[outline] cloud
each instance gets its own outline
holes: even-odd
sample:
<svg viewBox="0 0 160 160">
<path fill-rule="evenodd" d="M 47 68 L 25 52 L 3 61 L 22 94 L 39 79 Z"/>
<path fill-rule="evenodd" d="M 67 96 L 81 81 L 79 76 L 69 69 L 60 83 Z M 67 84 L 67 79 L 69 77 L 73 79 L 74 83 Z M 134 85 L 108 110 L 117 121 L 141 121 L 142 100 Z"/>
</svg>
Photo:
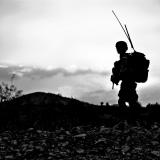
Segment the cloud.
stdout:
<svg viewBox="0 0 160 160">
<path fill-rule="evenodd" d="M 0 65 L 0 74 L 1 80 L 5 80 L 3 81 L 8 80 L 11 78 L 11 77 L 13 73 L 16 73 L 14 72 L 18 70 L 22 67 L 15 66 L 11 66 L 3 65 L 4 64 Z"/>
<path fill-rule="evenodd" d="M 77 70 L 73 72 L 72 70 L 72 72 L 63 68 L 58 68 L 47 70 L 47 69 L 31 67 L 19 66 L 7 66 L 1 65 L 0 68 L 0 77 L 4 79 L 8 79 L 12 74 L 16 74 L 18 78 L 19 77 L 23 77 L 31 79 L 38 79 L 49 78 L 60 74 L 64 76 L 65 77 L 75 76 L 88 75 L 93 75 L 93 74 L 105 76 L 109 74 L 108 72 L 102 71 L 97 71 L 89 69 L 84 70 L 80 69 Z"/>
<path fill-rule="evenodd" d="M 108 72 L 91 70 L 92 69 L 84 69 L 68 70 L 64 68 L 57 68 L 48 70 L 43 68 L 27 67 L 26 66 L 6 65 L 1 64 L 0 67 L 0 73 L 1 81 L 7 82 L 5 81 L 11 81 L 12 74 L 16 75 L 14 83 L 17 87 L 23 90 L 25 94 L 27 93 L 31 93 L 37 91 L 42 91 L 46 92 L 59 93 L 63 95 L 63 96 L 72 97 L 79 99 L 79 97 L 86 97 L 88 93 L 94 90 L 96 90 L 100 88 L 105 88 L 106 84 L 106 76 L 110 74 Z"/>
<path fill-rule="evenodd" d="M 0 3 L 0 17 L 13 16 L 17 16 L 21 18 L 26 17 L 34 18 L 34 16 L 39 17 L 41 16 L 39 15 L 45 14 L 43 13 L 48 11 L 53 4 L 56 4 L 51 0 L 33 0 L 35 1 L 29 0 L 1 0 Z M 28 14 L 25 14 L 26 13 Z"/>
<path fill-rule="evenodd" d="M 9 66 L 1 64 L 0 67 L 0 73 L 1 81 L 7 81 L 11 80 L 12 74 L 16 74 L 17 79 L 15 82 L 17 87 L 23 90 L 27 93 L 35 91 L 43 91 L 57 93 L 61 93 L 62 95 L 71 97 L 72 96 L 83 101 L 84 101 L 96 104 L 100 104 L 100 102 L 104 102 L 104 103 L 108 102 L 111 104 L 117 103 L 118 97 L 118 86 L 113 91 L 111 88 L 111 84 L 109 80 L 109 72 L 97 71 L 89 69 L 83 70 L 80 69 L 73 72 L 63 68 L 59 68 L 47 70 L 48 69 L 30 67 L 22 66 Z M 139 101 L 144 105 L 149 103 L 153 103 L 160 102 L 159 96 L 160 94 L 160 84 L 157 79 L 153 79 L 153 83 L 151 79 L 150 85 L 143 84 L 139 84 L 137 90 L 139 97 Z"/>
<path fill-rule="evenodd" d="M 17 2 L 19 1 L 15 0 L 14 1 L 6 0 L 1 0 L 0 3 L 0 17 L 5 16 L 12 15 L 17 12 L 20 8 L 19 2 L 18 4 Z"/>
<path fill-rule="evenodd" d="M 85 75 L 94 74 L 101 75 L 105 75 L 108 73 L 106 72 L 100 72 L 89 69 L 85 70 L 82 70 L 80 69 L 73 72 L 71 72 L 63 68 L 58 68 L 50 70 L 43 69 L 39 68 L 32 68 L 31 71 L 23 72 L 23 74 L 22 72 L 23 76 L 30 78 L 47 78 L 55 76 L 59 74 L 61 74 L 65 77 L 76 76 Z M 21 70 L 20 71 L 21 73 Z"/>
</svg>

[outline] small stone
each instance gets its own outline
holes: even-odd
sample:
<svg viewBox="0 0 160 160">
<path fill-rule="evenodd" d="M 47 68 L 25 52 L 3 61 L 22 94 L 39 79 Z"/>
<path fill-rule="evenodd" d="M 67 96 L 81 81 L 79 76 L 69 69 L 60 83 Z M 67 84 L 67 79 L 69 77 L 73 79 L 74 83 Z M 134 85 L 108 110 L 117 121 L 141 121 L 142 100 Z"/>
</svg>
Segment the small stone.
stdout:
<svg viewBox="0 0 160 160">
<path fill-rule="evenodd" d="M 142 151 L 142 148 L 140 147 L 136 147 L 135 150 L 138 151 Z"/>
<path fill-rule="evenodd" d="M 13 140 L 12 143 L 13 145 L 17 145 L 17 140 Z"/>
<path fill-rule="evenodd" d="M 4 157 L 6 158 L 4 159 L 14 159 L 13 155 L 8 155 Z"/>
<path fill-rule="evenodd" d="M 86 136 L 85 132 L 84 134 L 80 134 L 73 136 L 76 138 L 85 138 Z"/>
<path fill-rule="evenodd" d="M 96 144 L 101 143 L 104 142 L 102 143 L 106 142 L 106 138 L 102 138 L 98 139 L 95 143 Z"/>
<path fill-rule="evenodd" d="M 55 146 L 53 143 L 51 147 L 54 148 Z"/>
<path fill-rule="evenodd" d="M 3 140 L 7 140 L 6 141 L 10 139 L 7 137 L 3 137 Z"/>
<path fill-rule="evenodd" d="M 60 151 L 60 155 L 66 156 L 64 155 L 68 154 L 64 151 Z"/>
<path fill-rule="evenodd" d="M 84 153 L 84 149 L 79 149 L 75 151 L 79 154 L 83 154 Z"/>
<path fill-rule="evenodd" d="M 41 146 L 37 146 L 34 148 L 40 151 L 44 151 L 44 148 Z"/>
<path fill-rule="evenodd" d="M 55 155 L 51 152 L 49 152 L 49 156 L 53 156 Z"/>
<path fill-rule="evenodd" d="M 64 136 L 62 134 L 59 138 L 59 140 L 64 140 Z"/>
<path fill-rule="evenodd" d="M 68 131 L 64 132 L 68 135 L 72 134 Z"/>
<path fill-rule="evenodd" d="M 122 146 L 122 152 L 125 153 L 129 151 L 130 149 L 131 148 L 127 145 L 123 145 L 125 146 Z"/>
<path fill-rule="evenodd" d="M 23 155 L 21 153 L 17 153 L 17 156 L 20 157 Z"/>
<path fill-rule="evenodd" d="M 131 156 L 131 153 L 128 152 L 126 155 L 129 156 Z"/>
<path fill-rule="evenodd" d="M 100 133 L 107 133 L 105 134 L 110 133 L 110 129 L 103 126 L 101 126 L 100 131 Z"/>
<path fill-rule="evenodd" d="M 152 154 L 158 157 L 160 157 L 160 151 L 151 151 Z"/>
<path fill-rule="evenodd" d="M 41 134 L 43 132 L 41 130 L 37 130 L 37 133 Z"/>
<path fill-rule="evenodd" d="M 28 130 L 29 132 L 34 130 L 34 128 L 28 128 L 27 132 Z"/>
<path fill-rule="evenodd" d="M 61 146 L 64 147 L 68 145 L 70 143 L 67 141 L 63 143 L 62 142 Z"/>
<path fill-rule="evenodd" d="M 50 156 L 49 155 L 48 160 L 52 160 L 53 158 L 54 157 Z"/>
<path fill-rule="evenodd" d="M 159 142 L 157 141 L 152 141 L 152 143 L 151 141 L 152 145 L 156 146 L 154 145 L 159 145 Z"/>
<path fill-rule="evenodd" d="M 154 129 L 158 129 L 159 128 L 157 124 L 154 124 L 152 128 Z"/>
<path fill-rule="evenodd" d="M 80 132 L 81 130 L 81 129 L 78 125 L 76 128 L 77 132 Z"/>
<path fill-rule="evenodd" d="M 126 142 L 128 142 L 132 139 L 131 138 L 129 135 L 126 139 Z"/>
</svg>

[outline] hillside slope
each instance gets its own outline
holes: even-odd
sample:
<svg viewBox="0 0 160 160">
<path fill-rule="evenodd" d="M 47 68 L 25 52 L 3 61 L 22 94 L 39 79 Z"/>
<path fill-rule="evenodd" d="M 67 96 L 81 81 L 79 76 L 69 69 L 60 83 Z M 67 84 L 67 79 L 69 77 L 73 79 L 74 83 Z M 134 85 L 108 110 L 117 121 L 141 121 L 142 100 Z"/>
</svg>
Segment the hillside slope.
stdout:
<svg viewBox="0 0 160 160">
<path fill-rule="evenodd" d="M 8 127 L 11 128 L 21 127 L 26 128 L 31 127 L 54 128 L 58 125 L 68 127 L 76 125 L 85 124 L 97 124 L 101 123 L 110 126 L 114 125 L 120 121 L 126 119 L 134 122 L 136 118 L 145 123 L 155 121 L 160 121 L 160 110 L 159 106 L 152 106 L 145 108 L 130 108 L 124 109 L 120 107 L 112 106 L 100 106 L 87 103 L 76 100 L 77 99 L 62 97 L 62 96 L 49 93 L 37 92 L 28 94 L 12 100 L 8 102 L 0 103 L 0 128 Z"/>
</svg>

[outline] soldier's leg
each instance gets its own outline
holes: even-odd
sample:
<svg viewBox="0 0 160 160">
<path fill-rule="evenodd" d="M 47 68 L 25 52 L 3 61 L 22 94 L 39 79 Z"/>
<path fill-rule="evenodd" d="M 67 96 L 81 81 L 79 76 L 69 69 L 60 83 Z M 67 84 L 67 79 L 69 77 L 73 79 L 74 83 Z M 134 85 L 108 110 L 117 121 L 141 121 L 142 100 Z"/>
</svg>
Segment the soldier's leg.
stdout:
<svg viewBox="0 0 160 160">
<path fill-rule="evenodd" d="M 120 88 L 120 90 L 118 94 L 119 98 L 118 103 L 120 107 L 126 108 L 127 107 L 126 104 L 126 87 L 124 82 L 122 81 Z"/>
<path fill-rule="evenodd" d="M 125 101 L 124 100 L 119 98 L 118 103 L 119 107 L 126 108 L 127 107 Z"/>
<path fill-rule="evenodd" d="M 134 82 L 133 81 L 130 85 L 130 91 L 129 96 L 130 94 L 129 98 L 128 102 L 129 102 L 130 107 L 139 107 L 138 99 L 138 95 L 136 91 L 137 84 Z"/>
<path fill-rule="evenodd" d="M 136 92 L 137 91 L 133 92 L 130 94 L 131 96 L 129 100 L 129 103 L 132 107 L 133 105 L 138 103 L 138 96 Z"/>
</svg>

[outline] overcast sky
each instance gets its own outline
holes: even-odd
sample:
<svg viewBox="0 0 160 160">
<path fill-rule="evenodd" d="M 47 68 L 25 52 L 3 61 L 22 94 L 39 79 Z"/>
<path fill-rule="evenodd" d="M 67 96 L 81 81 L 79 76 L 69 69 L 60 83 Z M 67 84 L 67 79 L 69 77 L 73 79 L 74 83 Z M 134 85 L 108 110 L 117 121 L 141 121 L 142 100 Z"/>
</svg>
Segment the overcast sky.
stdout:
<svg viewBox="0 0 160 160">
<path fill-rule="evenodd" d="M 151 61 L 149 76 L 149 80 L 144 84 L 139 84 L 137 90 L 139 94 L 139 99 L 142 104 L 160 102 L 160 65 L 159 61 L 160 57 L 159 52 L 160 26 L 160 0 L 70 0 L 0 0 L 0 75 L 1 81 L 9 81 L 12 73 L 17 75 L 14 81 L 18 88 L 24 90 L 24 94 L 36 91 L 41 91 L 59 93 L 63 95 L 98 104 L 102 101 L 116 104 L 119 86 L 112 90 L 112 83 L 109 81 L 113 64 L 118 58 L 115 48 L 115 43 L 120 40 L 128 41 L 120 26 L 112 13 L 113 9 L 119 17 L 122 23 L 127 25 L 131 37 L 136 50 L 145 53 L 147 58 Z"/>
</svg>

